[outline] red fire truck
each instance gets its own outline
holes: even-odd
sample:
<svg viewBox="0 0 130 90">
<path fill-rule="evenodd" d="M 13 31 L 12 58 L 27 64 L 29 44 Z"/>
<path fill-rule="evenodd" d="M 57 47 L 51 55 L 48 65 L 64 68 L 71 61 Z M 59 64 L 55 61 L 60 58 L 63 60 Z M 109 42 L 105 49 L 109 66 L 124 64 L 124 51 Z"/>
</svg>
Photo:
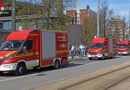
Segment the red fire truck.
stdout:
<svg viewBox="0 0 130 90">
<path fill-rule="evenodd" d="M 2 45 L 0 51 L 0 70 L 1 72 L 6 71 L 13 71 L 16 75 L 20 75 L 25 73 L 27 69 L 32 69 L 37 67 L 39 68 L 43 67 L 52 66 L 57 69 L 58 68 L 63 64 L 67 64 L 68 62 L 67 57 L 68 59 L 68 33 L 65 31 L 48 31 L 30 30 L 24 30 L 22 31 L 16 31 L 11 33 L 7 36 L 6 40 Z"/>
<path fill-rule="evenodd" d="M 88 57 L 90 60 L 93 59 L 103 59 L 112 57 L 116 55 L 117 54 L 116 45 L 116 41 L 114 39 L 108 38 L 94 38 L 92 41 L 92 45 L 90 47 L 87 52 Z"/>
<path fill-rule="evenodd" d="M 130 41 L 128 40 L 123 40 L 119 42 L 118 53 L 118 55 L 121 55 L 126 54 L 126 55 L 130 54 Z"/>
</svg>

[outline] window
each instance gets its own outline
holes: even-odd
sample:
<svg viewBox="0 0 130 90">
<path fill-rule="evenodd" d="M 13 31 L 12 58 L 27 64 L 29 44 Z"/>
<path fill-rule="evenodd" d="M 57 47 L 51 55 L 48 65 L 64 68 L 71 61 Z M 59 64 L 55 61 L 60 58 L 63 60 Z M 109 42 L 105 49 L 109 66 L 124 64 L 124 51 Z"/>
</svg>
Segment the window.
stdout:
<svg viewBox="0 0 130 90">
<path fill-rule="evenodd" d="M 96 43 L 94 44 L 93 44 L 89 47 L 92 48 L 103 48 L 104 47 L 104 43 Z"/>
<path fill-rule="evenodd" d="M 24 47 L 26 47 L 27 52 L 28 51 L 32 49 L 33 47 L 33 41 L 32 40 L 29 40 L 25 41 L 23 48 Z"/>
<path fill-rule="evenodd" d="M 19 41 L 15 40 L 17 41 L 7 41 L 3 43 L 0 50 L 3 51 L 19 51 L 20 48 L 23 43 L 23 41 Z"/>
</svg>

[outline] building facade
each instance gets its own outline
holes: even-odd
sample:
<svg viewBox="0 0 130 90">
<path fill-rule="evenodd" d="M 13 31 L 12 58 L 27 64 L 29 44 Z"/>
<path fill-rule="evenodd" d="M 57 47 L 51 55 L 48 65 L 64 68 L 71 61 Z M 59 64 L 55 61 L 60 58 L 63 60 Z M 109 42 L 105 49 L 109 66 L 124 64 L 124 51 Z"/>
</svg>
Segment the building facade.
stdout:
<svg viewBox="0 0 130 90">
<path fill-rule="evenodd" d="M 109 26 L 107 32 L 107 36 L 114 38 L 118 41 L 123 40 L 126 38 L 126 26 L 125 22 L 122 18 L 118 17 L 116 18 L 112 18 L 109 22 Z"/>
<path fill-rule="evenodd" d="M 81 25 L 75 24 L 70 24 L 72 25 L 67 25 L 66 28 L 67 31 L 68 29 L 68 32 L 69 44 L 79 44 L 83 43 L 83 29 Z"/>
<path fill-rule="evenodd" d="M 83 25 L 85 19 L 91 16 L 95 16 L 94 15 L 96 16 L 96 12 L 90 9 L 91 8 L 87 5 L 86 9 L 80 9 L 80 24 Z M 77 24 L 77 11 L 75 10 L 67 10 L 66 13 L 66 15 L 70 17 L 70 22 L 67 24 Z"/>
</svg>

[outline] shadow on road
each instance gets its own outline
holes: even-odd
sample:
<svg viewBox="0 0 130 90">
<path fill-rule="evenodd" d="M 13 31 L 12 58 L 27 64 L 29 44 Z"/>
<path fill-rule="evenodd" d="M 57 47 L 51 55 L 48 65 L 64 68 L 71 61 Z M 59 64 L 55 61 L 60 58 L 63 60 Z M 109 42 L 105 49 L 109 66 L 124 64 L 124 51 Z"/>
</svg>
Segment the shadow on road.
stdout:
<svg viewBox="0 0 130 90">
<path fill-rule="evenodd" d="M 43 72 L 53 71 L 56 70 L 68 68 L 78 66 L 83 64 L 81 64 L 70 63 L 66 65 L 62 65 L 59 69 L 53 69 L 53 67 L 48 67 L 39 69 L 35 69 L 29 70 L 28 71 L 25 75 L 21 75 L 23 76 L 27 75 L 36 74 L 36 76 L 44 76 L 45 74 Z M 0 77 L 20 77 L 15 75 L 11 72 L 2 72 L 4 73 L 0 74 Z"/>
<path fill-rule="evenodd" d="M 117 57 L 109 58 L 102 59 L 98 59 L 88 60 L 91 61 L 99 61 L 112 60 L 114 59 L 119 60 L 116 58 L 123 58 L 119 56 L 115 56 Z"/>
</svg>

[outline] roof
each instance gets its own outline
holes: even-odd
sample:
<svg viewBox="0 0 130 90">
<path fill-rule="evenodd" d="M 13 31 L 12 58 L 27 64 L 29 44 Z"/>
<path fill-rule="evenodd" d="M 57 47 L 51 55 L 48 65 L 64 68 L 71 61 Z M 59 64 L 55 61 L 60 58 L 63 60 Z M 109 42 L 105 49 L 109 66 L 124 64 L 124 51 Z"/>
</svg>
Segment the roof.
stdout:
<svg viewBox="0 0 130 90">
<path fill-rule="evenodd" d="M 29 34 L 33 31 L 35 30 L 24 30 L 22 31 L 16 31 L 9 34 L 6 39 L 7 41 L 12 40 L 26 40 L 29 36 Z"/>
<path fill-rule="evenodd" d="M 118 43 L 120 44 L 128 44 L 129 40 L 123 40 Z"/>
<path fill-rule="evenodd" d="M 92 43 L 104 43 L 105 42 L 105 38 L 94 38 L 92 41 Z"/>
</svg>

